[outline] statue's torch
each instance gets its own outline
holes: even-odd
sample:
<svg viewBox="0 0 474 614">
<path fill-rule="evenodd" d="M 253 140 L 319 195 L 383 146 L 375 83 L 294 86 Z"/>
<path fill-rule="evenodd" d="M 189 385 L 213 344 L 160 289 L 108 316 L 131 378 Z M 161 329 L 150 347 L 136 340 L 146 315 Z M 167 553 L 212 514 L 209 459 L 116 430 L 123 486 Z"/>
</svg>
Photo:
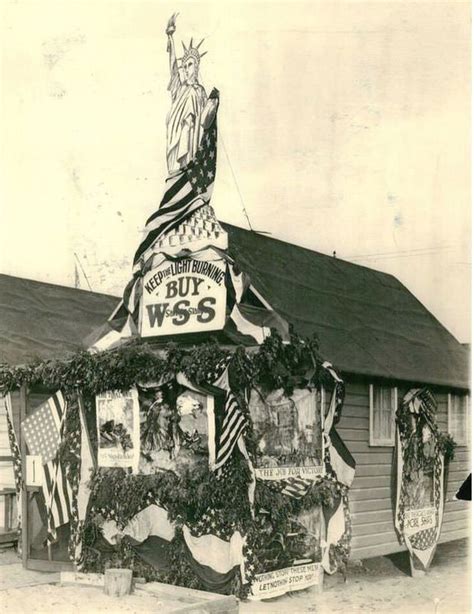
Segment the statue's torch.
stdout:
<svg viewBox="0 0 474 614">
<path fill-rule="evenodd" d="M 170 38 L 174 33 L 176 29 L 176 19 L 179 14 L 180 13 L 174 13 L 169 19 L 166 30 L 166 34 L 168 35 L 167 49 L 167 53 L 171 51 L 171 45 Z"/>
</svg>

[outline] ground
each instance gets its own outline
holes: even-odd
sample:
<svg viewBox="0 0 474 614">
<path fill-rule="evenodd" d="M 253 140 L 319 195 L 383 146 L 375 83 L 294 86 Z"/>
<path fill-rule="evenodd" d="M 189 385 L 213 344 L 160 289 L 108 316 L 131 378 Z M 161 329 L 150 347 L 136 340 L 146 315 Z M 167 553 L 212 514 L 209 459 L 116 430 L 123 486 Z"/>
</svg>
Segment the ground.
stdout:
<svg viewBox="0 0 474 614">
<path fill-rule="evenodd" d="M 431 567 L 423 578 L 411 578 L 408 574 L 408 559 L 406 553 L 351 563 L 346 583 L 340 574 L 325 578 L 325 588 L 322 595 L 311 589 L 264 602 L 248 602 L 240 604 L 240 613 L 245 614 L 266 614 L 318 612 L 322 614 L 335 612 L 354 613 L 378 612 L 429 614 L 463 614 L 471 611 L 470 551 L 467 540 L 460 540 L 439 546 Z M 66 614 L 104 612 L 165 612 L 163 605 L 154 597 L 140 597 L 136 595 L 117 600 L 107 597 L 99 589 L 82 587 L 60 587 L 53 584 L 58 581 L 58 575 L 24 570 L 11 549 L 0 551 L 0 611 L 13 614 L 50 612 L 54 610 Z"/>
</svg>

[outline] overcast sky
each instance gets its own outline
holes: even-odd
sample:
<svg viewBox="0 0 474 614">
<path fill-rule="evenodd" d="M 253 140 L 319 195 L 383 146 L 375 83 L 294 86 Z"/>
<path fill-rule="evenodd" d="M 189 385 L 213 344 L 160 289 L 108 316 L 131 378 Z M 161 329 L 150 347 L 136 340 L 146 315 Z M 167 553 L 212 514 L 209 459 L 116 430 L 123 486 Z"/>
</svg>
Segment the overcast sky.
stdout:
<svg viewBox="0 0 474 614">
<path fill-rule="evenodd" d="M 201 75 L 206 89 L 216 86 L 220 91 L 218 174 L 212 203 L 219 218 L 247 228 L 242 201 L 254 228 L 323 253 L 328 253 L 396 275 L 460 341 L 470 341 L 470 6 L 469 2 L 312 2 L 307 4 L 266 2 L 170 3 L 159 1 L 32 2 L 4 0 L 2 7 L 1 222 L 0 272 L 69 285 L 74 283 L 74 252 L 78 255 L 94 291 L 119 294 L 128 279 L 143 223 L 160 201 L 165 177 L 165 119 L 169 103 L 165 26 L 171 12 L 179 11 L 176 41 L 205 38 Z"/>
</svg>

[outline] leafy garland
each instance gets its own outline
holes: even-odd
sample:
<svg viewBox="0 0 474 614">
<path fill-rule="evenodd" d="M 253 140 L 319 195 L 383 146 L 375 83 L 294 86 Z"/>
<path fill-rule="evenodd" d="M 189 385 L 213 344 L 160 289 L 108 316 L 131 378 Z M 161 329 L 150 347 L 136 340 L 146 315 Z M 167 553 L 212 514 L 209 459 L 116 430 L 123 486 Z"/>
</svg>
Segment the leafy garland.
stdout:
<svg viewBox="0 0 474 614">
<path fill-rule="evenodd" d="M 396 413 L 396 418 L 401 440 L 403 464 L 403 475 L 399 514 L 402 518 L 402 512 L 405 506 L 419 504 L 425 499 L 424 475 L 432 474 L 436 486 L 437 475 L 440 465 L 440 457 L 444 457 L 446 471 L 448 464 L 454 457 L 456 444 L 451 435 L 442 433 L 436 421 L 436 403 L 430 391 L 426 388 L 414 392 L 414 396 L 410 399 L 401 403 Z M 446 479 L 446 475 L 440 478 Z"/>
<path fill-rule="evenodd" d="M 318 344 L 316 338 L 306 339 L 292 334 L 290 343 L 284 343 L 277 331 L 273 331 L 255 351 L 239 346 L 232 350 L 222 348 L 216 341 L 211 341 L 186 349 L 171 342 L 157 351 L 141 340 L 135 340 L 114 350 L 93 354 L 84 350 L 76 353 L 66 360 L 49 360 L 22 366 L 12 366 L 4 363 L 0 364 L 0 392 L 6 393 L 25 385 L 30 386 L 41 385 L 53 390 L 61 389 L 66 393 L 71 393 L 78 389 L 84 394 L 93 395 L 110 390 L 126 391 L 139 382 L 160 380 L 161 378 L 172 377 L 181 372 L 198 384 L 207 381 L 209 376 L 223 360 L 230 359 L 231 385 L 234 390 L 241 390 L 257 384 L 264 392 L 281 388 L 289 395 L 301 382 L 320 385 L 327 376 L 321 366 L 323 362 L 318 357 Z"/>
<path fill-rule="evenodd" d="M 405 463 L 404 471 L 409 475 L 423 471 L 432 471 L 439 455 L 442 454 L 447 462 L 453 460 L 455 453 L 456 443 L 450 434 L 445 434 L 441 432 L 432 415 L 423 405 L 418 414 L 411 412 L 408 405 L 402 404 L 397 411 L 396 418 L 403 443 Z"/>
</svg>

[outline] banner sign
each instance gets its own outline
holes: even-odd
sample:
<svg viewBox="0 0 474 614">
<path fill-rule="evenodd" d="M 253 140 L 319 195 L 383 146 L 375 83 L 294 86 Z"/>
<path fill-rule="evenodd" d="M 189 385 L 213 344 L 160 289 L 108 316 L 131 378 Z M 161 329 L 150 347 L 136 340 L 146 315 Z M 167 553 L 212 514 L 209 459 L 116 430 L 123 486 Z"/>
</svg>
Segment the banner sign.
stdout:
<svg viewBox="0 0 474 614">
<path fill-rule="evenodd" d="M 410 554 L 412 573 L 425 570 L 429 567 L 435 552 L 441 530 L 444 506 L 444 452 L 440 442 L 439 430 L 436 424 L 436 403 L 430 391 L 425 389 L 411 389 L 405 396 L 401 405 L 397 411 L 396 451 L 397 485 L 395 505 L 395 526 L 400 539 L 404 542 Z"/>
<path fill-rule="evenodd" d="M 180 334 L 219 330 L 224 327 L 226 315 L 226 288 L 225 281 L 226 265 L 224 260 L 204 261 L 191 258 L 185 258 L 172 262 L 166 260 L 145 275 L 143 281 L 143 291 L 141 305 L 141 336 L 144 337 Z"/>
<path fill-rule="evenodd" d="M 140 426 L 138 392 L 135 388 L 127 392 L 111 391 L 96 395 L 96 406 L 98 437 L 98 466 L 107 467 L 131 467 L 137 472 L 140 455 Z"/>
<path fill-rule="evenodd" d="M 249 599 L 267 599 L 280 596 L 290 591 L 299 590 L 320 584 L 321 565 L 318 563 L 310 563 L 312 564 L 301 565 L 290 567 L 256 575 L 252 587 L 252 593 Z"/>
<path fill-rule="evenodd" d="M 436 525 L 436 510 L 433 506 L 429 508 L 419 509 L 409 509 L 405 511 L 404 528 L 405 535 L 410 536 L 425 530 L 434 528 Z"/>
<path fill-rule="evenodd" d="M 315 479 L 323 475 L 323 468 L 322 464 L 317 466 L 299 467 L 277 467 L 255 468 L 255 474 L 258 479 L 265 480 L 273 480 L 293 478 L 295 477 L 311 479 Z"/>
<path fill-rule="evenodd" d="M 323 434 L 321 404 L 318 400 L 318 390 L 296 389 L 291 397 L 285 396 L 282 390 L 273 392 L 263 398 L 257 390 L 252 391 L 249 406 L 255 435 L 257 440 L 256 477 L 263 480 L 287 480 L 291 478 L 301 478 L 315 480 L 324 474 L 323 455 Z"/>
</svg>

